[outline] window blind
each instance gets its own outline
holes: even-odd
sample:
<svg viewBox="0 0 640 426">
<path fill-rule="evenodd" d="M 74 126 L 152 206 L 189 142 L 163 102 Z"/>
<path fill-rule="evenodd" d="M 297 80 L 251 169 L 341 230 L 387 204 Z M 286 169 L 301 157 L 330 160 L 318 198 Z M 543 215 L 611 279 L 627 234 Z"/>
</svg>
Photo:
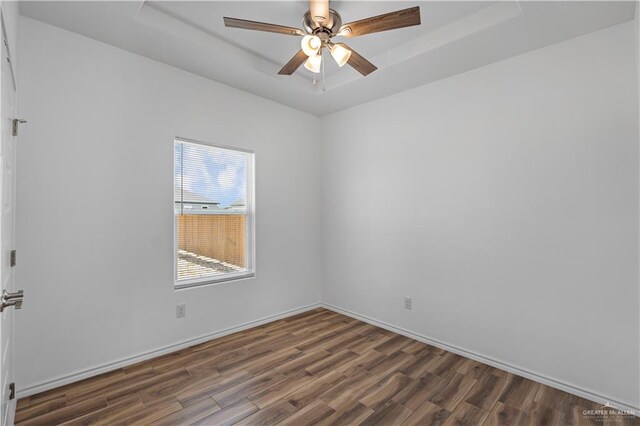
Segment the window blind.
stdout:
<svg viewBox="0 0 640 426">
<path fill-rule="evenodd" d="M 249 270 L 248 259 L 248 217 L 250 210 L 248 197 L 252 162 L 252 153 L 180 140 L 176 140 L 174 150 L 174 203 L 176 222 L 176 269 L 178 282 L 208 279 L 241 273 Z"/>
</svg>

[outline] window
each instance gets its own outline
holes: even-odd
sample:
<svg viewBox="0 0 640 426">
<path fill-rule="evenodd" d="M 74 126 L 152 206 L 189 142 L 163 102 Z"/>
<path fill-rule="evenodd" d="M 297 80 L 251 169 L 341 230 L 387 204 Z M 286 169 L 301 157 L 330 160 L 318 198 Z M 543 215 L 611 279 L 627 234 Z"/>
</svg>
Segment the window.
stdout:
<svg viewBox="0 0 640 426">
<path fill-rule="evenodd" d="M 254 275 L 253 240 L 253 153 L 236 149 L 219 147 L 182 139 L 176 139 L 174 149 L 174 195 L 176 263 L 176 287 L 180 288 L 215 282 L 250 277 Z"/>
</svg>

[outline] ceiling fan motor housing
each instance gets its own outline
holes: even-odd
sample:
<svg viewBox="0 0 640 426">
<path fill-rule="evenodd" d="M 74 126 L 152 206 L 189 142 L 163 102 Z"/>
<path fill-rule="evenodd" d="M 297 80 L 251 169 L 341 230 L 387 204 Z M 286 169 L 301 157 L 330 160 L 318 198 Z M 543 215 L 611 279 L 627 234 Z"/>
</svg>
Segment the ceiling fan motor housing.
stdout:
<svg viewBox="0 0 640 426">
<path fill-rule="evenodd" d="M 317 35 L 322 38 L 322 33 L 327 34 L 328 38 L 336 35 L 342 25 L 342 19 L 339 13 L 333 9 L 329 9 L 329 16 L 330 14 L 329 22 L 323 25 L 318 24 L 312 19 L 310 10 L 306 12 L 303 18 L 303 29 L 309 34 Z"/>
</svg>

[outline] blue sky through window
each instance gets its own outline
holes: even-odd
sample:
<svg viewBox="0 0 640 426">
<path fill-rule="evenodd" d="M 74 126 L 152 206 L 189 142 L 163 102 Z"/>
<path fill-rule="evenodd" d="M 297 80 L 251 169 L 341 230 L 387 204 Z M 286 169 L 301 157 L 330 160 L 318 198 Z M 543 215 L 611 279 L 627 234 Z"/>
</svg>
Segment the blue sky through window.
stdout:
<svg viewBox="0 0 640 426">
<path fill-rule="evenodd" d="M 174 184 L 176 188 L 182 187 L 186 190 L 217 203 L 223 209 L 239 203 L 246 204 L 246 192 L 247 166 L 249 154 L 243 152 L 180 141 L 176 141 L 174 149 Z"/>
</svg>

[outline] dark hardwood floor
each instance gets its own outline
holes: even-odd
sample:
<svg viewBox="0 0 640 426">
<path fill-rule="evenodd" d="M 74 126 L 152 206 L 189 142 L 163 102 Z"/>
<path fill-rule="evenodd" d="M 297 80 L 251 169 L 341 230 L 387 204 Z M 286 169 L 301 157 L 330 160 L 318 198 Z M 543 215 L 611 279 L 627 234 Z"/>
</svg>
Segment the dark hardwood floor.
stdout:
<svg viewBox="0 0 640 426">
<path fill-rule="evenodd" d="M 229 424 L 300 425 L 315 424 L 356 425 L 384 425 L 407 424 L 434 425 L 564 425 L 603 424 L 596 418 L 583 415 L 585 410 L 601 409 L 601 405 L 324 309 L 318 309 L 214 340 L 154 359 L 19 400 L 15 423 L 21 425 L 88 424 L 218 425 Z M 616 417 L 605 424 L 640 424 L 637 418 Z"/>
</svg>

